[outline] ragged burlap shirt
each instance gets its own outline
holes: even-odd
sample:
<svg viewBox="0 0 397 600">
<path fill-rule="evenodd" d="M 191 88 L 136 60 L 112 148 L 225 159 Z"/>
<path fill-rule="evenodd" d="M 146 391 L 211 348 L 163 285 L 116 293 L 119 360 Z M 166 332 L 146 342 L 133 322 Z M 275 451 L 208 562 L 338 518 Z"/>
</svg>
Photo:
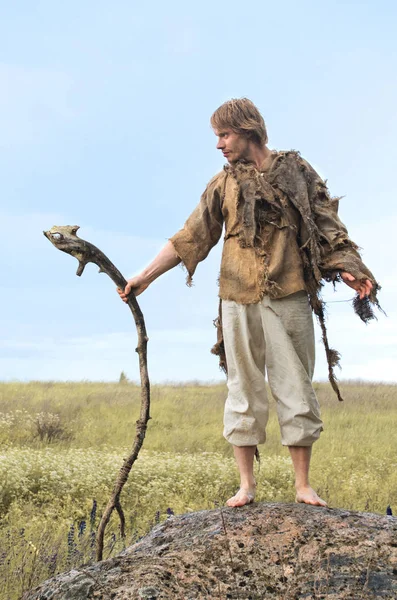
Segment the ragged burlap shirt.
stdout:
<svg viewBox="0 0 397 600">
<path fill-rule="evenodd" d="M 242 163 L 226 167 L 210 181 L 198 205 L 187 220 L 183 228 L 170 239 L 187 270 L 189 283 L 198 263 L 206 258 L 213 246 L 218 242 L 225 226 L 224 242 L 219 281 L 219 295 L 221 299 L 232 300 L 242 304 L 258 303 L 266 293 L 273 298 L 280 298 L 301 290 L 313 295 L 314 290 L 307 281 L 312 278 L 319 284 L 321 278 L 334 279 L 341 270 L 349 271 L 357 278 L 374 280 L 372 275 L 362 262 L 356 245 L 349 239 L 346 228 L 338 216 L 338 199 L 331 199 L 325 184 L 313 168 L 294 151 L 286 152 L 273 152 L 258 170 L 252 164 Z"/>
</svg>

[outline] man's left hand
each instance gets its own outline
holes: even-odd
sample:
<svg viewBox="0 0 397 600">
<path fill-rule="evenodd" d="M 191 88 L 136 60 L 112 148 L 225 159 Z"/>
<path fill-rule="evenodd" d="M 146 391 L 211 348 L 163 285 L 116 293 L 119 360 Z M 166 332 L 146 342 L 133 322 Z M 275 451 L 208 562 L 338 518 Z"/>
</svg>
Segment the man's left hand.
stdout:
<svg viewBox="0 0 397 600">
<path fill-rule="evenodd" d="M 362 299 L 366 296 L 369 296 L 373 287 L 372 283 L 369 279 L 363 280 L 359 280 L 354 278 L 350 273 L 346 272 L 341 272 L 340 274 L 342 279 L 347 285 L 355 290 L 359 295 L 360 299 Z"/>
</svg>

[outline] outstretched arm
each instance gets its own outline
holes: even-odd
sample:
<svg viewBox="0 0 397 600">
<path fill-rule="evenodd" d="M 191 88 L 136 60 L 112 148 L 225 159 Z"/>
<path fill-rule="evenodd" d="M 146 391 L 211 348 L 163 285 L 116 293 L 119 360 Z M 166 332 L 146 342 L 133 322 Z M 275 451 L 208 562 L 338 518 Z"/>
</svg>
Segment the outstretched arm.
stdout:
<svg viewBox="0 0 397 600">
<path fill-rule="evenodd" d="M 174 248 L 172 242 L 168 241 L 167 243 L 152 262 L 138 275 L 128 280 L 127 285 L 124 290 L 117 288 L 117 291 L 124 302 L 127 302 L 127 296 L 132 290 L 136 296 L 140 295 L 153 281 L 161 275 L 179 264 L 181 261 Z"/>
<path fill-rule="evenodd" d="M 188 271 L 188 283 L 190 283 L 198 263 L 206 258 L 211 249 L 219 240 L 222 232 L 223 218 L 221 207 L 221 188 L 225 179 L 225 173 L 221 172 L 210 181 L 202 195 L 199 203 L 185 223 L 184 227 L 171 238 L 150 265 L 144 269 L 141 274 L 129 280 L 124 290 L 117 290 L 122 300 L 126 303 L 128 294 L 133 291 L 136 297 L 143 292 L 156 278 L 182 262 Z"/>
</svg>

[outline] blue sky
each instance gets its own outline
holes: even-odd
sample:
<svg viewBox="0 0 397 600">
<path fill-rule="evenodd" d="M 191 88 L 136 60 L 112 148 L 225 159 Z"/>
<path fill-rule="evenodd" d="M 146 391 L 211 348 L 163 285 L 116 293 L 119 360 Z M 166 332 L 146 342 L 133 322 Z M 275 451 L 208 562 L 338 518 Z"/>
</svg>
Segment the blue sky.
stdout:
<svg viewBox="0 0 397 600">
<path fill-rule="evenodd" d="M 392 250 L 397 228 L 395 177 L 397 126 L 397 102 L 395 26 L 397 11 L 393 2 L 263 2 L 196 3 L 168 2 L 135 3 L 130 1 L 58 3 L 32 0 L 10 3 L 0 9 L 0 145 L 1 217 L 0 379 L 115 380 L 123 369 L 131 379 L 138 379 L 135 326 L 128 310 L 119 299 L 110 280 L 91 264 L 80 279 L 75 276 L 76 260 L 55 250 L 41 233 L 55 224 L 79 224 L 81 236 L 99 246 L 127 277 L 139 272 L 183 223 L 196 204 L 208 180 L 222 168 L 223 160 L 208 122 L 213 111 L 228 98 L 247 96 L 257 104 L 266 119 L 271 149 L 297 149 L 322 173 L 334 195 L 344 195 L 339 211 L 352 237 L 363 249 L 364 259 L 384 287 L 379 298 L 388 315 L 365 327 L 344 300 L 353 297 L 349 288 L 340 286 L 336 293 L 328 285 L 324 294 L 329 303 L 329 342 L 343 353 L 341 379 L 354 378 L 395 381 L 397 368 L 396 281 L 397 270 Z M 179 266 L 158 280 L 139 299 L 147 323 L 149 372 L 152 381 L 223 380 L 215 358 L 208 352 L 216 337 L 212 322 L 217 313 L 217 280 L 221 247 L 217 247 L 198 268 L 193 289 L 184 285 L 185 275 Z M 316 379 L 326 379 L 324 352 L 318 340 Z"/>
</svg>

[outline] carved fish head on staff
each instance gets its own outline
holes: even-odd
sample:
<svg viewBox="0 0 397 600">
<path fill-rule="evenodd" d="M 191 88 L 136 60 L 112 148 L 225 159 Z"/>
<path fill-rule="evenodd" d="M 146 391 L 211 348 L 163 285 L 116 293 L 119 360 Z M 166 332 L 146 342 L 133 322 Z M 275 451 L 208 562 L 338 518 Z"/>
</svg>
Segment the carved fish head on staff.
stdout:
<svg viewBox="0 0 397 600">
<path fill-rule="evenodd" d="M 44 236 L 58 249 L 73 256 L 78 260 L 79 264 L 76 274 L 80 277 L 87 263 L 92 262 L 93 254 L 93 249 L 97 249 L 93 245 L 78 237 L 76 234 L 80 227 L 76 225 L 75 226 L 68 225 L 64 226 L 53 226 L 49 231 L 43 231 Z"/>
</svg>

